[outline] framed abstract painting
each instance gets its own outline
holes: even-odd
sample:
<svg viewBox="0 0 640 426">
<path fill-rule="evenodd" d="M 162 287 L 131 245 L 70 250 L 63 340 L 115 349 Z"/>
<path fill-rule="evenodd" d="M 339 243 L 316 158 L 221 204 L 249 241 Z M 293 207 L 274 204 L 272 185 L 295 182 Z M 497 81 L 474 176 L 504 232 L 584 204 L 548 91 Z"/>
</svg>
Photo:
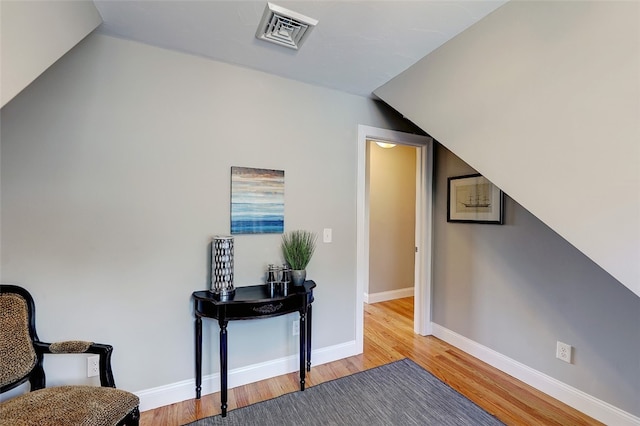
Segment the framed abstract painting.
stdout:
<svg viewBox="0 0 640 426">
<path fill-rule="evenodd" d="M 231 234 L 249 234 L 280 233 L 284 232 L 284 171 L 276 170 L 240 167 L 233 166 L 231 170 Z"/>
</svg>

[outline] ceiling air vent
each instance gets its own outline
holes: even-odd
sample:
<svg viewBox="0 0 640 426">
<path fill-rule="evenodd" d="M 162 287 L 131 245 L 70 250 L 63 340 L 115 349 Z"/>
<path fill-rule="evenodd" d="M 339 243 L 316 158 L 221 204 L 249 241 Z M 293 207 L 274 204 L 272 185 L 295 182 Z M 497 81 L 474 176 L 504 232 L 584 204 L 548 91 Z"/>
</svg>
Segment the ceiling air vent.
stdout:
<svg viewBox="0 0 640 426">
<path fill-rule="evenodd" d="M 295 12 L 273 4 L 268 2 L 256 34 L 256 38 L 278 44 L 286 47 L 298 50 L 304 42 L 318 21 Z"/>
</svg>

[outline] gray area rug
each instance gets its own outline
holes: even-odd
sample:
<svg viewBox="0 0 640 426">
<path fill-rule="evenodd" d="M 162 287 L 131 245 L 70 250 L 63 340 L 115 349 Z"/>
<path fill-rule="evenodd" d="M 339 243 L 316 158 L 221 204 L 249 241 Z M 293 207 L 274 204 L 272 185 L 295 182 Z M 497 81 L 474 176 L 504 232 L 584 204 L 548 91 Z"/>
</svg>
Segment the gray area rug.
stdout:
<svg viewBox="0 0 640 426">
<path fill-rule="evenodd" d="M 236 426 L 259 425 L 263 426 L 298 425 L 437 425 L 471 425 L 475 426 L 503 424 L 474 403 L 410 360 L 405 359 L 314 386 L 302 391 L 295 392 L 228 412 L 227 417 L 214 416 L 188 424 L 192 426 L 204 426 L 217 425 Z"/>
</svg>

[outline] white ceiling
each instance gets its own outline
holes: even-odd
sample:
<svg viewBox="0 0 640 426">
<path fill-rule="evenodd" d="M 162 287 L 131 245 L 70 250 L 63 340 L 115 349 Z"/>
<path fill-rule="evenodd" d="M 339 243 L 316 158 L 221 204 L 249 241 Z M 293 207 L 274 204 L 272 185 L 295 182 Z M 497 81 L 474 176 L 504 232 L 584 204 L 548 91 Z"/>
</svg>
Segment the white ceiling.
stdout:
<svg viewBox="0 0 640 426">
<path fill-rule="evenodd" d="M 139 0 L 133 1 L 111 0 L 93 0 L 104 21 L 98 32 L 192 54 L 259 70 L 284 77 L 371 98 L 372 92 L 429 53 L 506 2 L 506 0 L 487 1 L 483 0 L 461 1 L 457 0 L 371 1 L 274 1 L 278 5 L 320 21 L 299 51 L 255 39 L 255 34 L 267 1 L 249 1 Z"/>
</svg>

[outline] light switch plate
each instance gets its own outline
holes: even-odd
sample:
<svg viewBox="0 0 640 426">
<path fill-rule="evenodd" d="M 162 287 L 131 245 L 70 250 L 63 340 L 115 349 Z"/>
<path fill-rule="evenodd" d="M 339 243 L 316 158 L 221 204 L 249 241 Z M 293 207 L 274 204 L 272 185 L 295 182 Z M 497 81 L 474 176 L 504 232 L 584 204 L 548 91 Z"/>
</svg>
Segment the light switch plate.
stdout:
<svg viewBox="0 0 640 426">
<path fill-rule="evenodd" d="M 330 228 L 325 228 L 323 231 L 323 242 L 326 243 L 331 243 L 332 241 L 332 229 Z"/>
</svg>

